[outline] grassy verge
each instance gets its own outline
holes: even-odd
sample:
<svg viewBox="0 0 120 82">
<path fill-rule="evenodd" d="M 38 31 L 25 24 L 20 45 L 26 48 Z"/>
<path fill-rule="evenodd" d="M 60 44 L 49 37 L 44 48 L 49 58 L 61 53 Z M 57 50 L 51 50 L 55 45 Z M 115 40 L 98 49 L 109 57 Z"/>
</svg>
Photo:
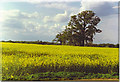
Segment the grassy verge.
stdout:
<svg viewBox="0 0 120 82">
<path fill-rule="evenodd" d="M 115 72 L 111 74 L 106 74 L 96 73 L 98 74 L 91 73 L 87 73 L 83 72 L 85 73 L 77 72 L 45 72 L 43 73 L 38 73 L 25 76 L 16 76 L 12 77 L 14 76 L 10 76 L 4 77 L 3 75 L 3 80 L 71 80 L 86 79 L 118 79 L 118 74 L 119 73 Z"/>
</svg>

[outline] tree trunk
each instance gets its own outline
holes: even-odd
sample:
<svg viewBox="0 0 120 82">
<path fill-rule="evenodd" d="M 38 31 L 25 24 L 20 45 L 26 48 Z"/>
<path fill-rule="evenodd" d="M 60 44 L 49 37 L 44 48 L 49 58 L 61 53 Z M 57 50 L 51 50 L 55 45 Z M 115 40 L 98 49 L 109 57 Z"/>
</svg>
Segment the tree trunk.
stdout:
<svg viewBox="0 0 120 82">
<path fill-rule="evenodd" d="M 80 44 L 80 46 L 84 46 L 84 40 L 82 40 Z"/>
</svg>

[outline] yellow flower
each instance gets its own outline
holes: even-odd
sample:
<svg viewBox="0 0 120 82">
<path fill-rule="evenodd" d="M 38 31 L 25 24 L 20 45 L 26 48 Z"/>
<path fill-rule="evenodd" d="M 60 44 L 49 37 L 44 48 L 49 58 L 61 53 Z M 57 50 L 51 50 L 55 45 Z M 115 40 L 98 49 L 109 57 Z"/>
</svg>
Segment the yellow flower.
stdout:
<svg viewBox="0 0 120 82">
<path fill-rule="evenodd" d="M 13 75 L 11 75 L 11 78 L 13 78 Z"/>
<path fill-rule="evenodd" d="M 8 70 L 8 68 L 5 69 Z"/>
</svg>

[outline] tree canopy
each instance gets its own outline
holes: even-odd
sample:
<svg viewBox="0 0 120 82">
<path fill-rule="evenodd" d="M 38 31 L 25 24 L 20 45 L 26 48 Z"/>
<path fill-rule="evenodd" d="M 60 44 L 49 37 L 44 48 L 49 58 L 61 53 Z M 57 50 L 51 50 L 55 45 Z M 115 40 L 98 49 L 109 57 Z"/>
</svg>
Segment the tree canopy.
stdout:
<svg viewBox="0 0 120 82">
<path fill-rule="evenodd" d="M 94 35 L 97 33 L 103 32 L 101 30 L 97 28 L 97 24 L 100 22 L 100 18 L 98 16 L 97 17 L 93 11 L 85 10 L 87 11 L 81 11 L 83 12 L 79 13 L 76 15 L 71 16 L 71 18 L 68 24 L 65 28 L 65 30 L 57 34 L 55 39 L 52 41 L 60 42 L 62 44 L 74 45 L 83 46 L 86 44 L 92 43 L 94 38 Z"/>
</svg>

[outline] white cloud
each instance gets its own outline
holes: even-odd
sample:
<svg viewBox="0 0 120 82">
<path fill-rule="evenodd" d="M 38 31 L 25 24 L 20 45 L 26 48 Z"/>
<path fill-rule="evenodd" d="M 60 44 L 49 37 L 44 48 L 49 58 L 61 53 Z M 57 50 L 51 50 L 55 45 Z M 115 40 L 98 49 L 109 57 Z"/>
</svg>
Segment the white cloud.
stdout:
<svg viewBox="0 0 120 82">
<path fill-rule="evenodd" d="M 41 17 L 39 13 L 37 12 L 30 13 L 24 12 L 19 11 L 21 10 L 0 10 L 0 17 L 1 17 L 0 21 L 1 27 L 5 27 L 1 29 L 11 28 L 18 29 L 25 28 L 26 27 L 26 23 L 24 22 L 27 22 L 27 26 L 29 23 L 29 26 L 27 27 L 31 28 L 35 26 L 35 24 L 33 23 L 28 22 L 28 20 L 38 20 L 36 19 L 40 20 Z"/>
<path fill-rule="evenodd" d="M 30 13 L 22 12 L 18 14 L 23 18 L 40 18 L 41 17 L 39 13 L 37 12 Z"/>
<path fill-rule="evenodd" d="M 47 16 L 45 16 L 43 20 L 45 23 L 55 21 L 51 18 L 53 17 Z"/>
<path fill-rule="evenodd" d="M 3 30 L 4 34 L 8 32 L 8 31 L 12 32 L 12 30 L 15 34 L 19 35 L 23 34 L 28 35 L 26 34 L 33 33 L 40 34 L 44 36 L 45 35 L 53 35 L 54 33 L 58 33 L 57 32 L 60 28 L 60 24 L 56 24 L 52 25 L 53 24 L 48 25 L 48 24 L 41 23 L 36 19 L 36 21 L 32 20 L 33 18 L 38 18 L 39 14 L 36 12 L 30 13 L 22 12 L 18 10 L 14 10 L 4 11 L 6 10 L 2 11 L 4 10 L 0 11 L 2 12 L 3 15 L 4 13 L 3 19 L 4 17 L 4 22 L 2 19 L 1 23 L 2 21 L 2 27 L 3 27 L 5 28 L 2 28 L 2 32 Z M 65 13 L 61 14 L 57 14 L 57 15 L 53 17 L 53 21 L 56 22 L 54 21 L 59 22 L 64 22 L 62 21 L 66 20 L 67 13 L 65 10 Z M 50 18 L 48 17 L 50 16 L 46 16 L 44 19 L 44 23 L 45 21 L 48 22 Z"/>
<path fill-rule="evenodd" d="M 40 35 L 44 37 L 45 36 L 49 36 L 53 37 L 54 35 L 54 38 L 57 33 L 62 31 L 64 27 L 57 23 L 53 24 L 54 25 L 50 24 L 40 24 L 37 22 L 31 21 L 27 21 L 29 22 L 25 22 L 24 25 L 25 25 L 24 32 L 21 32 L 21 33 L 25 34 L 23 33 L 28 33 L 26 34 L 31 33 L 32 33 Z M 19 33 L 20 33 L 20 32 L 19 32 Z"/>
<path fill-rule="evenodd" d="M 61 24 L 55 24 L 52 26 L 50 26 L 49 31 L 48 29 L 49 34 L 53 36 L 57 34 L 59 30 L 60 31 L 61 30 L 60 25 Z"/>
<path fill-rule="evenodd" d="M 114 6 L 111 8 L 120 8 L 120 6 Z"/>
<path fill-rule="evenodd" d="M 77 2 L 75 1 L 79 2 L 78 1 L 80 2 L 82 0 L 29 0 L 28 2 L 34 3 L 45 2 Z M 96 1 L 100 2 L 105 1 L 114 2 L 118 2 L 120 0 L 83 0 L 86 1 L 95 2 Z M 28 0 L 26 0 L 26 1 L 27 1 Z"/>
<path fill-rule="evenodd" d="M 112 14 L 114 15 L 110 15 L 102 18 L 101 22 L 98 26 L 98 28 L 99 28 L 103 31 L 101 33 L 96 35 L 95 40 L 96 43 L 102 43 L 100 42 L 105 43 L 118 43 L 118 15 L 116 14 Z"/>
<path fill-rule="evenodd" d="M 22 33 L 33 32 L 39 31 L 40 27 L 41 27 L 39 23 L 40 22 L 36 20 L 40 20 L 40 18 L 41 18 L 39 13 L 37 12 L 30 13 L 24 12 L 19 11 L 21 10 L 0 10 L 0 18 L 1 16 L 0 23 L 0 27 L 2 27 L 1 30 L 3 33 L 3 34 L 9 31 L 12 31 L 16 34 Z"/>
<path fill-rule="evenodd" d="M 8 11 L 4 10 L 0 10 L 0 22 L 2 22 L 10 18 L 10 17 L 14 17 L 17 16 L 20 11 L 18 10 L 6 10 Z M 8 13 L 9 13 L 9 14 L 8 15 Z"/>
<path fill-rule="evenodd" d="M 52 29 L 60 27 L 60 24 L 54 24 L 54 26 L 52 26 L 48 29 Z"/>
<path fill-rule="evenodd" d="M 40 32 L 40 30 L 42 30 L 44 28 L 49 27 L 45 24 L 43 24 L 43 25 L 38 22 L 30 20 L 26 20 L 28 21 L 23 21 L 24 27 L 24 32 L 27 32 L 25 33 L 30 32 Z"/>
<path fill-rule="evenodd" d="M 27 2 L 37 4 L 35 3 L 46 2 L 69 2 L 82 1 L 80 0 L 1 0 L 1 2 Z M 103 1 L 116 2 L 120 1 L 118 0 L 83 0 L 86 1 L 92 1 L 90 2 L 99 1 L 99 2 Z"/>
<path fill-rule="evenodd" d="M 81 1 L 81 6 L 80 11 L 87 10 L 91 10 L 95 12 L 98 16 L 105 16 L 110 15 L 116 13 L 118 12 L 113 8 L 113 3 L 115 2 L 105 1 L 97 1 L 91 2 L 88 0 L 84 1 L 84 0 Z"/>
<path fill-rule="evenodd" d="M 74 12 L 72 11 L 78 11 L 79 9 L 79 8 L 67 5 L 65 2 L 55 2 L 49 3 L 45 2 L 47 3 L 43 3 L 39 4 L 39 2 L 37 7 L 41 7 L 42 6 L 48 8 L 53 8 L 60 9 L 70 11 Z"/>
<path fill-rule="evenodd" d="M 56 24 L 56 23 L 52 25 L 53 24 L 46 24 L 48 23 L 44 24 L 41 24 L 37 22 L 31 21 L 28 21 L 24 22 L 24 27 L 25 25 L 24 32 L 20 32 L 23 33 L 34 33 L 39 35 L 43 35 L 43 37 L 46 36 L 55 36 L 58 32 L 62 30 L 61 26 L 59 25 L 61 24 Z"/>
<path fill-rule="evenodd" d="M 64 22 L 68 21 L 69 17 L 68 18 L 68 14 L 66 10 L 63 14 L 58 14 L 54 17 L 54 21 L 60 22 Z"/>
<path fill-rule="evenodd" d="M 35 3 L 42 2 L 69 2 L 78 1 L 82 1 L 80 0 L 30 0 L 31 3 Z"/>
<path fill-rule="evenodd" d="M 45 16 L 43 20 L 45 23 L 50 22 L 58 22 L 62 23 L 63 22 L 67 22 L 69 18 L 69 16 L 66 10 L 63 14 L 57 14 L 53 17 L 47 16 Z"/>
<path fill-rule="evenodd" d="M 65 29 L 65 25 L 61 25 L 57 23 L 55 23 L 55 24 L 50 26 L 50 29 L 49 27 L 47 32 L 48 32 L 47 36 L 49 33 L 50 36 L 54 36 L 54 39 L 57 33 L 58 35 L 58 33 L 63 31 Z"/>
<path fill-rule="evenodd" d="M 4 21 L 12 18 L 13 20 L 13 18 L 21 20 L 19 19 L 39 19 L 41 17 L 39 13 L 37 12 L 30 13 L 22 12 L 21 11 L 16 9 L 17 10 L 0 10 L 0 18 L 1 16 L 0 22 L 4 22 Z"/>
</svg>

